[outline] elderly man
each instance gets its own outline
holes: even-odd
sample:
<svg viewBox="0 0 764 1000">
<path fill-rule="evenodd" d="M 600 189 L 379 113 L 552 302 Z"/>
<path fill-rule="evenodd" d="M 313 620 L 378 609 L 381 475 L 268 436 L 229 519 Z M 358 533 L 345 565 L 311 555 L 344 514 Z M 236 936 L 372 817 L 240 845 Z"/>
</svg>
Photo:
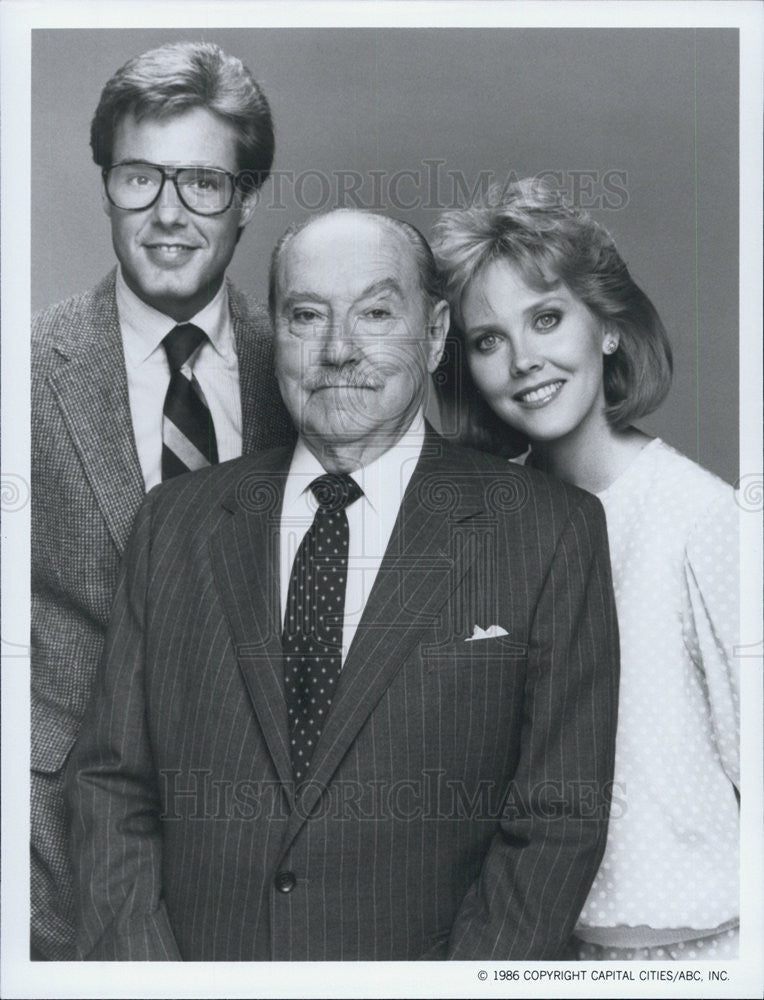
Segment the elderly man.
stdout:
<svg viewBox="0 0 764 1000">
<path fill-rule="evenodd" d="M 183 43 L 152 50 L 131 60 L 106 84 L 91 126 L 92 155 L 102 171 L 102 198 L 119 264 L 95 289 L 46 310 L 34 318 L 32 336 L 32 624 L 31 871 L 32 956 L 63 960 L 74 956 L 72 890 L 62 789 L 63 767 L 77 734 L 101 655 L 120 560 L 136 512 L 146 489 L 179 473 L 292 440 L 293 434 L 273 376 L 271 339 L 265 311 L 223 280 L 238 239 L 254 213 L 258 188 L 267 179 L 273 155 L 273 128 L 267 100 L 243 63 L 210 44 Z"/>
<path fill-rule="evenodd" d="M 426 384 L 442 352 L 448 319 L 430 249 L 416 229 L 379 215 L 337 210 L 288 232 L 274 251 L 270 281 L 279 385 L 300 436 L 296 447 L 244 459 L 163 486 L 149 495 L 137 519 L 110 625 L 105 668 L 69 771 L 79 895 L 81 953 L 92 959 L 274 960 L 460 958 L 535 959 L 560 957 L 604 848 L 614 744 L 618 648 L 604 521 L 597 499 L 533 472 L 451 445 L 425 424 L 422 413 Z"/>
</svg>

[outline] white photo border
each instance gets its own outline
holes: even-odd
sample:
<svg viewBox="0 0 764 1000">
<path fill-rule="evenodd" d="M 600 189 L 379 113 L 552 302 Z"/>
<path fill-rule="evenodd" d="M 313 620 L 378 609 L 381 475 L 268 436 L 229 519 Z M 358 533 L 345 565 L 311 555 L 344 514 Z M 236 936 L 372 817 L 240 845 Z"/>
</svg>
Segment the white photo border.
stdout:
<svg viewBox="0 0 764 1000">
<path fill-rule="evenodd" d="M 2 900 L 1 921 L 2 995 L 6 997 L 251 997 L 357 996 L 384 997 L 507 996 L 508 985 L 491 981 L 499 963 L 132 963 L 129 970 L 118 964 L 29 962 L 29 817 L 29 667 L 27 646 L 5 639 L 29 634 L 29 503 L 29 394 L 30 164 L 31 37 L 35 28 L 239 28 L 308 26 L 401 27 L 705 27 L 740 29 L 740 482 L 750 501 L 741 517 L 742 551 L 741 579 L 742 746 L 742 874 L 741 958 L 735 963 L 692 963 L 729 969 L 729 980 L 713 983 L 641 981 L 559 982 L 523 980 L 523 970 L 566 969 L 565 963 L 512 963 L 522 977 L 510 987 L 512 996 L 759 997 L 763 984 L 761 945 L 764 929 L 762 901 L 762 730 L 761 521 L 762 250 L 761 235 L 762 7 L 756 2 L 510 2 L 249 2 L 205 2 L 161 3 L 9 2 L 0 7 L 2 122 L 2 618 Z M 481 983 L 476 974 L 484 968 L 491 978 Z"/>
</svg>

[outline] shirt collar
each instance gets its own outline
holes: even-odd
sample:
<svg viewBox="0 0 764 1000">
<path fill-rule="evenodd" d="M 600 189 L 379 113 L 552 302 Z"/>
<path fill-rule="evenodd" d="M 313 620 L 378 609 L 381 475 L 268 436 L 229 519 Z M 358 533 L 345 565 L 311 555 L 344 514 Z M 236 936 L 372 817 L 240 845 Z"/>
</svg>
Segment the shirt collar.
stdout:
<svg viewBox="0 0 764 1000">
<path fill-rule="evenodd" d="M 378 514 L 384 510 L 397 513 L 409 481 L 420 456 L 424 440 L 425 428 L 423 412 L 420 410 L 405 433 L 393 446 L 368 465 L 353 471 L 350 475 L 360 487 L 373 510 Z M 287 514 L 299 503 L 300 499 L 315 478 L 324 474 L 326 470 L 300 437 L 296 445 L 285 487 L 283 509 Z"/>
<path fill-rule="evenodd" d="M 148 359 L 157 349 L 166 335 L 177 325 L 176 321 L 147 304 L 130 289 L 125 281 L 120 267 L 117 271 L 116 288 L 116 300 L 127 364 L 139 365 Z M 224 279 L 218 292 L 212 300 L 189 321 L 204 330 L 217 353 L 226 359 L 233 345 L 228 343 L 224 333 L 229 311 L 227 283 Z"/>
</svg>

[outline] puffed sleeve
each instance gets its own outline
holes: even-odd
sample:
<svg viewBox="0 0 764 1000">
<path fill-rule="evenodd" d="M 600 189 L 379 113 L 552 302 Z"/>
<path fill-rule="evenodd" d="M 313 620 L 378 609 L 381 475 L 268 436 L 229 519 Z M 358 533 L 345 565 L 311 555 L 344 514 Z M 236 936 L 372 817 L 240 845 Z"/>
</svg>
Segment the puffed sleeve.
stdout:
<svg viewBox="0 0 764 1000">
<path fill-rule="evenodd" d="M 712 502 L 696 522 L 688 538 L 684 557 L 685 599 L 684 640 L 690 655 L 704 679 L 714 737 L 723 768 L 734 785 L 739 787 L 739 661 L 734 652 L 739 644 L 739 509 L 730 488 Z"/>
</svg>

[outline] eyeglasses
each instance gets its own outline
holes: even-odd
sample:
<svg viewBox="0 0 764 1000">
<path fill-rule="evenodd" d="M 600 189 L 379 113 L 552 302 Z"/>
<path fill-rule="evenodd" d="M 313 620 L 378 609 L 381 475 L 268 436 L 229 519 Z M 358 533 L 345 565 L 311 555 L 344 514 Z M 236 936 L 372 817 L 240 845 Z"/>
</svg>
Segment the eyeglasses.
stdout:
<svg viewBox="0 0 764 1000">
<path fill-rule="evenodd" d="M 124 211 L 140 211 L 149 208 L 159 199 L 166 181 L 171 180 L 175 187 L 179 199 L 183 206 L 193 213 L 205 216 L 221 215 L 231 206 L 237 184 L 237 176 L 219 168 L 187 166 L 181 167 L 168 167 L 141 161 L 124 161 L 102 170 L 107 197 L 114 206 Z"/>
</svg>

